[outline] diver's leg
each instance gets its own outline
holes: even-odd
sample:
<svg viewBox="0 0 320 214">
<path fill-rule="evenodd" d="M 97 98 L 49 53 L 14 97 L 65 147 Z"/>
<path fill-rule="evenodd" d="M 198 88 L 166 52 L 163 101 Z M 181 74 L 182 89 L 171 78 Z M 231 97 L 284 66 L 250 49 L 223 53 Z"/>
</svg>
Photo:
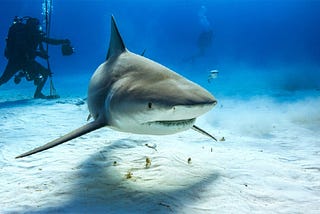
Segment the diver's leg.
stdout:
<svg viewBox="0 0 320 214">
<path fill-rule="evenodd" d="M 18 63 L 14 62 L 10 60 L 9 60 L 7 65 L 5 69 L 5 70 L 0 78 L 0 85 L 1 85 L 9 81 L 15 74 L 17 72 L 21 69 L 21 65 Z"/>
<path fill-rule="evenodd" d="M 48 76 L 44 76 L 46 77 L 43 77 L 37 81 L 37 86 L 36 90 L 34 94 L 34 98 L 40 98 L 44 99 L 48 97 L 46 96 L 41 92 L 47 80 Z"/>
<path fill-rule="evenodd" d="M 34 81 L 36 86 L 37 86 L 36 90 L 34 94 L 34 98 L 48 98 L 41 92 L 47 80 L 50 73 L 48 69 L 47 69 L 39 63 L 35 61 L 31 61 L 28 67 L 28 72 L 34 72 L 36 73 Z"/>
</svg>

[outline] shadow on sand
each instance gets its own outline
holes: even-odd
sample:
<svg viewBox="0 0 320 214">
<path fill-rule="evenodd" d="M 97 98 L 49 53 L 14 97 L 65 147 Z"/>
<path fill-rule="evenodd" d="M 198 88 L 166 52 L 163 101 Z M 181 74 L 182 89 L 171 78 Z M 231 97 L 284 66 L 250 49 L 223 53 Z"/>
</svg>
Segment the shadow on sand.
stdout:
<svg viewBox="0 0 320 214">
<path fill-rule="evenodd" d="M 137 145 L 132 139 L 124 139 L 116 141 L 97 152 L 78 166 L 76 172 L 73 176 L 71 192 L 71 196 L 68 201 L 57 207 L 48 207 L 40 210 L 36 210 L 28 213 L 178 213 L 184 213 L 184 209 L 196 209 L 199 211 L 206 211 L 201 208 L 197 208 L 197 202 L 205 200 L 205 193 L 207 188 L 215 182 L 219 177 L 218 172 L 208 172 L 203 176 L 189 171 L 188 174 L 178 175 L 178 170 L 187 171 L 188 167 L 177 169 L 174 167 L 168 168 L 160 164 L 155 164 L 148 169 L 144 167 L 131 168 L 134 172 L 134 176 L 129 179 L 123 174 L 126 170 L 123 170 L 124 165 L 131 164 L 137 160 L 132 159 L 132 162 L 127 162 L 121 165 L 122 158 L 126 157 L 126 159 Z M 169 158 L 160 155 L 154 159 L 166 161 Z M 139 142 L 138 144 L 142 145 L 146 142 Z M 119 149 L 124 156 L 119 155 Z M 116 159 L 118 165 L 114 164 Z"/>
</svg>

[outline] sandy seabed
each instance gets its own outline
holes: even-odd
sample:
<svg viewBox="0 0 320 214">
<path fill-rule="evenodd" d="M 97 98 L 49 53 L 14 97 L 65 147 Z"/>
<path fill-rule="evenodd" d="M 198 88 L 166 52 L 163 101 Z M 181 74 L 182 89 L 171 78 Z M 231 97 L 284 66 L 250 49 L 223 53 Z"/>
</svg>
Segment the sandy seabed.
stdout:
<svg viewBox="0 0 320 214">
<path fill-rule="evenodd" d="M 293 98 L 278 100 L 267 96 L 242 99 L 230 98 L 219 98 L 219 104 L 212 111 L 197 120 L 196 124 L 224 141 L 216 142 L 192 130 L 169 136 L 146 136 L 117 132 L 107 128 L 101 129 L 44 152 L 21 159 L 14 158 L 20 154 L 50 141 L 86 123 L 88 112 L 84 99 L 64 96 L 58 100 L 41 100 L 25 99 L 26 94 L 32 95 L 33 86 L 21 92 L 8 86 L 1 91 L 0 102 L 0 213 L 229 213 L 320 213 L 320 100 L 318 92 L 294 94 Z M 152 162 L 146 167 L 146 158 Z"/>
</svg>

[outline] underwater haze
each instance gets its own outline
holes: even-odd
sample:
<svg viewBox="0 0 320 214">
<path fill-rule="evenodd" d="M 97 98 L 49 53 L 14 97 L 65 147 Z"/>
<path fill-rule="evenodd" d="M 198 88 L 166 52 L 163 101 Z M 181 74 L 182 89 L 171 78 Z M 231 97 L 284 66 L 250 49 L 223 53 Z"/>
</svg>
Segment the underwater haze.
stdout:
<svg viewBox="0 0 320 214">
<path fill-rule="evenodd" d="M 0 87 L 0 213 L 231 213 L 320 213 L 320 95 L 320 1 L 313 0 L 78 0 L 52 0 L 53 6 L 51 21 L 50 37 L 70 40 L 76 52 L 70 56 L 62 56 L 61 46 L 48 45 L 54 85 L 61 99 L 51 100 L 32 100 L 35 87 L 32 82 L 23 80 L 17 85 L 11 80 Z M 173 135 L 163 136 L 148 136 L 123 133 L 104 128 L 78 138 L 56 148 L 22 159 L 14 159 L 17 155 L 41 145 L 85 124 L 89 112 L 86 105 L 87 89 L 90 78 L 97 67 L 105 61 L 109 44 L 111 14 L 115 17 L 120 32 L 128 50 L 156 61 L 204 87 L 214 95 L 219 102 L 212 110 L 198 119 L 196 124 L 218 138 L 216 142 L 190 130 Z M 43 0 L 0 0 L 0 51 L 4 52 L 8 30 L 15 16 L 31 16 L 43 19 Z M 8 62 L 4 55 L 0 55 L 0 76 Z M 42 92 L 49 95 L 49 80 Z M 146 167 L 146 158 L 151 158 L 151 165 Z M 46 61 L 36 58 L 39 62 L 46 66 Z"/>
<path fill-rule="evenodd" d="M 257 89 L 279 89 L 290 90 L 319 89 L 320 40 L 319 15 L 320 2 L 309 0 L 291 0 L 277 1 L 273 0 L 255 1 L 191 1 L 152 1 L 105 1 L 100 0 L 90 1 L 71 1 L 54 0 L 53 7 L 51 37 L 56 38 L 67 38 L 71 40 L 76 52 L 72 57 L 62 57 L 59 47 L 50 46 L 50 59 L 54 76 L 58 78 L 67 75 L 91 75 L 97 66 L 104 61 L 109 40 L 109 25 L 111 13 L 115 16 L 128 49 L 136 53 L 141 53 L 145 50 L 146 56 L 165 65 L 190 78 L 195 79 L 200 83 L 206 84 L 207 75 L 210 70 L 216 69 L 220 71 L 219 78 L 213 85 L 204 85 L 208 88 L 225 87 L 214 92 L 222 94 L 227 91 L 235 93 L 240 89 L 253 87 L 251 91 L 254 95 Z M 0 44 L 0 49 L 4 50 L 7 31 L 14 17 L 30 15 L 42 19 L 42 1 L 38 0 L 28 1 L 10 0 L 3 0 L 1 8 L 1 26 L 0 37 L 3 38 Z M 199 42 L 202 32 L 212 31 L 212 37 Z M 0 63 L 3 71 L 6 64 L 6 59 L 2 56 Z"/>
</svg>

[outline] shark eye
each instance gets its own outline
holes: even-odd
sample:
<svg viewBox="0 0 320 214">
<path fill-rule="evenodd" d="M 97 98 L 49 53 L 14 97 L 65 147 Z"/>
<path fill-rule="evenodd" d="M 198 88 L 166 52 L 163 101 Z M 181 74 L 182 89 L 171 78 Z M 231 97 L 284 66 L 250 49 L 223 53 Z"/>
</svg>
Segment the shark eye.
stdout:
<svg viewBox="0 0 320 214">
<path fill-rule="evenodd" d="M 151 109 L 152 107 L 152 102 L 149 102 L 148 104 L 148 108 Z"/>
</svg>

